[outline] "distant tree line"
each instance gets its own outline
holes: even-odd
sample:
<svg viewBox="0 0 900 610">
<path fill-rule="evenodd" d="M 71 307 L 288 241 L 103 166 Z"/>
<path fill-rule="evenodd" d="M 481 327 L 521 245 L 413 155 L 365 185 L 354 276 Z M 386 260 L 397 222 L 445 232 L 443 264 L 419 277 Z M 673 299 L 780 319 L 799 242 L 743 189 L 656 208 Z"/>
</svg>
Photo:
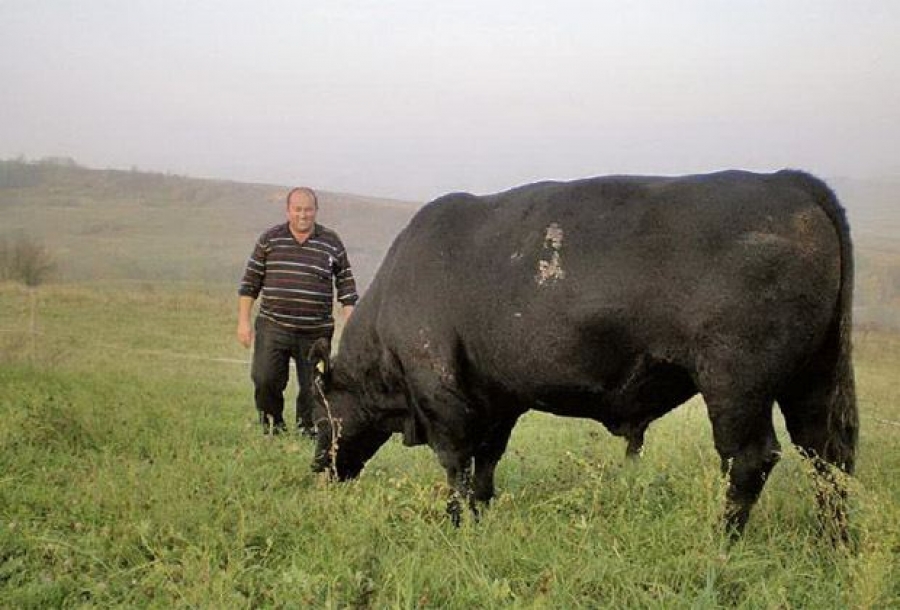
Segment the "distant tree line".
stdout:
<svg viewBox="0 0 900 610">
<path fill-rule="evenodd" d="M 72 157 L 53 156 L 30 160 L 21 156 L 15 159 L 0 160 L 0 188 L 24 188 L 37 186 L 43 182 L 48 171 L 53 172 L 60 169 L 69 170 L 81 167 Z"/>
</svg>

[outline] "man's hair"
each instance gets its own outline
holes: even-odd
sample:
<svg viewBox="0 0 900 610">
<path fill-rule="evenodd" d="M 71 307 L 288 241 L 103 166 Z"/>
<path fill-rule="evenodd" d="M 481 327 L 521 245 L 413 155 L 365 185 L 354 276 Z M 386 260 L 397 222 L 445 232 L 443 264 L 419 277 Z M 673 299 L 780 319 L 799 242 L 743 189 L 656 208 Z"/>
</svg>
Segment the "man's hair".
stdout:
<svg viewBox="0 0 900 610">
<path fill-rule="evenodd" d="M 312 188 L 306 187 L 295 187 L 290 190 L 287 195 L 285 201 L 286 205 L 289 205 L 290 198 L 296 193 L 302 193 L 311 198 L 313 201 L 316 209 L 318 209 L 318 199 L 316 193 Z"/>
</svg>

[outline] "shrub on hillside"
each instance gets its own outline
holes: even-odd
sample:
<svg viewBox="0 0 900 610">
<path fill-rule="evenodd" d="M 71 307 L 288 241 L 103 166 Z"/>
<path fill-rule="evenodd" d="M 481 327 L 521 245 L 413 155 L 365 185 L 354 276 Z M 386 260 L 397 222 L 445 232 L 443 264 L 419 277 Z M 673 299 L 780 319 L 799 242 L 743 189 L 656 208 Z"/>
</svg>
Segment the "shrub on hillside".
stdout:
<svg viewBox="0 0 900 610">
<path fill-rule="evenodd" d="M 20 282 L 30 287 L 38 286 L 46 281 L 56 269 L 56 261 L 48 247 L 34 237 L 26 235 L 19 235 L 13 239 L 5 238 L 0 239 L 0 280 Z"/>
</svg>

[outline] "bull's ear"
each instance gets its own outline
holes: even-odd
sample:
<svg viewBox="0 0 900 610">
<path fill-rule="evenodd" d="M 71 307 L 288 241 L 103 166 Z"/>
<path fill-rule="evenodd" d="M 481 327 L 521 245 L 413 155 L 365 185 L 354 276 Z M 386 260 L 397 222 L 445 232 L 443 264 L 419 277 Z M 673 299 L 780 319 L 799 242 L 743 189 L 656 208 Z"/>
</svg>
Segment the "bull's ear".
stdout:
<svg viewBox="0 0 900 610">
<path fill-rule="evenodd" d="M 326 388 L 330 378 L 330 352 L 331 348 L 329 339 L 321 338 L 315 341 L 311 347 L 307 357 L 308 361 L 313 365 L 313 376 L 321 381 Z"/>
</svg>

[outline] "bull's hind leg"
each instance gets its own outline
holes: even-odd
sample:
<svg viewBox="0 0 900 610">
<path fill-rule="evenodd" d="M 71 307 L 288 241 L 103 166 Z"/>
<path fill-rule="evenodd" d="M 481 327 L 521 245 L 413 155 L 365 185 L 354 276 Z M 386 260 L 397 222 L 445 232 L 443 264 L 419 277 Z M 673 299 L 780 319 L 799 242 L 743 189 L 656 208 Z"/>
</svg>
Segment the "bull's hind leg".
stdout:
<svg viewBox="0 0 900 610">
<path fill-rule="evenodd" d="M 834 467 L 852 475 L 854 466 L 858 427 L 853 386 L 849 384 L 842 387 L 830 381 L 835 377 L 826 375 L 813 375 L 798 381 L 778 399 L 791 439 L 803 455 L 811 461 L 816 473 L 816 496 L 819 507 L 822 524 L 835 540 L 847 540 L 846 490 L 839 474 L 835 472 Z M 834 405 L 836 400 L 839 406 L 846 402 L 845 409 L 835 408 L 829 418 L 829 406 Z"/>
<path fill-rule="evenodd" d="M 780 457 L 780 449 L 772 423 L 772 400 L 745 395 L 729 396 L 705 395 L 713 430 L 715 446 L 721 458 L 723 471 L 729 478 L 725 516 L 725 525 L 730 535 L 735 538 L 742 533 L 751 511 L 763 488 L 768 476 Z"/>
</svg>

